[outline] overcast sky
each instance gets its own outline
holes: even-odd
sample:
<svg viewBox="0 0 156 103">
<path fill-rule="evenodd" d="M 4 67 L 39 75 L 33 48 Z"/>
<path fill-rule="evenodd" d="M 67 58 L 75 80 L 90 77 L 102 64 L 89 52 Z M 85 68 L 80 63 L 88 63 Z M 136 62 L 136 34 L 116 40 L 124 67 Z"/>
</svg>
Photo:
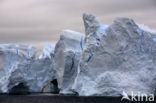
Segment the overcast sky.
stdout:
<svg viewBox="0 0 156 103">
<path fill-rule="evenodd" d="M 10 43 L 27 44 L 35 46 L 40 50 L 41 50 L 46 43 L 51 43 L 55 44 L 59 38 L 60 32 L 64 29 L 69 29 L 84 33 L 84 29 L 82 19 L 82 14 L 86 12 L 91 13 L 99 17 L 104 24 L 111 24 L 114 18 L 119 17 L 126 17 L 134 19 L 136 23 L 144 24 L 149 26 L 150 28 L 155 29 L 156 29 L 156 0 L 0 0 L 0 43 Z"/>
</svg>

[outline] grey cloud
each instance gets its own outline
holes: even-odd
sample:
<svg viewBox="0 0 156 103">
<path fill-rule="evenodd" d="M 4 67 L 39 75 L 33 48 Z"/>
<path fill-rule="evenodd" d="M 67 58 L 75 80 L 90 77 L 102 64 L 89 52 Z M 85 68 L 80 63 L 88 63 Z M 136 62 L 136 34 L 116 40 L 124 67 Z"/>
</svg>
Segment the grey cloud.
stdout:
<svg viewBox="0 0 156 103">
<path fill-rule="evenodd" d="M 155 0 L 0 0 L 0 43 L 22 43 L 31 44 L 37 46 L 40 50 L 44 44 L 48 42 L 56 43 L 59 37 L 59 33 L 60 33 L 62 29 L 72 29 L 80 32 L 84 32 L 83 24 L 82 19 L 82 13 L 87 12 L 92 13 L 99 17 L 103 22 L 103 23 L 110 24 L 115 17 L 121 17 L 121 16 L 133 18 L 136 22 L 140 23 L 144 23 L 154 29 L 156 29 L 156 23 L 155 19 L 156 13 L 155 14 L 156 8 L 155 4 L 156 6 Z"/>
</svg>

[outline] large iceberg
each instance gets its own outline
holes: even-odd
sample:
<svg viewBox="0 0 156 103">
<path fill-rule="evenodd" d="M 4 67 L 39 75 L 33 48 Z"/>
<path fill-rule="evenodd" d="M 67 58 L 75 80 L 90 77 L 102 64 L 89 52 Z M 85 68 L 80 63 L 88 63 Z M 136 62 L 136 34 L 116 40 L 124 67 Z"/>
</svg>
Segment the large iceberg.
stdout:
<svg viewBox="0 0 156 103">
<path fill-rule="evenodd" d="M 102 24 L 98 18 L 90 14 L 84 14 L 83 17 L 85 28 L 85 36 L 81 33 L 70 30 L 65 30 L 61 32 L 60 38 L 56 45 L 56 46 L 49 44 L 44 47 L 42 53 L 38 58 L 36 55 L 36 48 L 29 46 L 24 45 L 2 44 L 0 46 L 0 93 L 16 93 L 20 92 L 24 93 L 41 92 L 50 92 L 64 94 L 75 94 L 77 93 L 81 96 L 119 96 L 123 93 L 127 93 L 127 95 L 135 94 L 139 93 L 148 95 L 151 94 L 155 94 L 156 80 L 156 31 L 152 30 L 146 26 L 142 24 L 136 24 L 132 19 L 126 18 L 116 18 L 111 25 L 106 25 Z"/>
<path fill-rule="evenodd" d="M 102 96 L 118 96 L 122 95 L 123 91 L 130 95 L 132 91 L 135 94 L 140 93 L 144 93 L 148 95 L 155 93 L 156 81 L 156 34 L 152 34 L 152 32 L 148 32 L 151 30 L 145 30 L 137 25 L 132 19 L 126 18 L 116 18 L 113 23 L 104 29 L 103 29 L 101 37 L 98 37 L 99 33 L 99 28 L 101 28 L 101 24 L 98 19 L 94 16 L 89 14 L 84 14 L 83 16 L 86 32 L 85 43 L 84 47 L 78 68 L 78 75 L 72 88 L 80 94 L 78 95 L 89 96 L 93 95 Z"/>
</svg>

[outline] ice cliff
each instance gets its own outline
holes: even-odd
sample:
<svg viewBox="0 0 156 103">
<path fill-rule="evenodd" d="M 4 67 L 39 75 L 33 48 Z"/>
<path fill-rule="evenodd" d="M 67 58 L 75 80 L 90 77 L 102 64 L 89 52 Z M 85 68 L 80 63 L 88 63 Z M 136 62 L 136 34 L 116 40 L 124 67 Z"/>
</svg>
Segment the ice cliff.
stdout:
<svg viewBox="0 0 156 103">
<path fill-rule="evenodd" d="M 53 68 L 53 50 L 50 51 L 45 51 L 47 50 L 50 48 L 51 50 L 51 46 L 49 45 L 45 47 L 42 54 L 39 59 L 36 56 L 36 50 L 34 47 L 22 45 L 0 45 L 0 59 L 1 63 L 0 68 L 1 72 L 0 83 L 0 91 L 3 93 L 16 93 L 17 91 L 13 89 L 14 87 L 18 88 L 18 86 L 22 89 L 27 88 L 27 90 L 26 91 L 22 90 L 22 91 L 27 92 L 42 92 L 42 89 L 50 82 L 54 79 Z M 42 56 L 44 55 L 43 54 L 48 54 L 46 55 Z"/>
<path fill-rule="evenodd" d="M 111 25 L 110 25 L 103 31 L 103 35 L 97 39 L 98 31 L 100 27 L 99 20 L 95 16 L 88 14 L 83 15 L 85 25 L 86 33 L 85 43 L 80 62 L 78 67 L 79 71 L 73 87 L 80 95 L 88 96 L 92 95 L 103 96 L 121 96 L 123 91 L 130 95 L 131 92 L 136 93 L 155 94 L 156 80 L 156 34 L 152 34 L 149 30 L 141 28 L 131 19 L 127 18 L 116 18 Z"/>
<path fill-rule="evenodd" d="M 60 38 L 56 45 L 55 49 L 54 58 L 55 63 L 53 64 L 55 65 L 54 68 L 56 72 L 56 77 L 58 81 L 58 85 L 60 89 L 60 93 L 65 94 L 73 94 L 73 91 L 71 89 L 77 74 L 78 66 L 82 50 L 83 50 L 83 47 L 84 35 L 80 33 L 73 31 L 69 30 L 65 30 L 63 31 L 62 32 Z"/>
</svg>

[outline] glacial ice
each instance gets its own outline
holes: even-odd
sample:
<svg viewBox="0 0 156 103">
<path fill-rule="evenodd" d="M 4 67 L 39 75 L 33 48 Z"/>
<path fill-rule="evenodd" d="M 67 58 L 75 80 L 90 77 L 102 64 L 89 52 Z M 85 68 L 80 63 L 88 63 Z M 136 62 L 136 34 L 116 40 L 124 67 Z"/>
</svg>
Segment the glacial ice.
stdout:
<svg viewBox="0 0 156 103">
<path fill-rule="evenodd" d="M 52 59 L 54 52 L 54 48 L 55 48 L 52 44 L 48 43 L 43 49 L 43 51 L 39 58 L 39 59 L 46 58 Z"/>
<path fill-rule="evenodd" d="M 136 24 L 132 19 L 126 18 L 116 18 L 111 25 L 106 25 L 102 24 L 100 20 L 96 17 L 90 14 L 84 14 L 83 17 L 85 29 L 85 36 L 81 33 L 70 30 L 65 30 L 61 32 L 60 38 L 56 45 L 47 44 L 43 49 L 42 53 L 38 58 L 36 55 L 36 48 L 31 46 L 22 45 L 6 44 L 0 44 L 0 93 L 15 93 L 24 88 L 23 92 L 51 92 L 63 94 L 75 94 L 77 93 L 81 96 L 118 96 L 122 95 L 123 91 L 129 95 L 133 92 L 135 94 L 139 93 L 150 94 L 155 94 L 156 80 L 156 32 L 148 27 L 142 24 Z"/>
<path fill-rule="evenodd" d="M 0 65 L 1 70 L 0 85 L 0 91 L 3 93 L 7 93 L 12 92 L 12 90 L 14 87 L 19 85 L 22 84 L 29 89 L 27 92 L 42 92 L 42 90 L 48 83 L 54 79 L 53 68 L 53 54 L 49 59 L 49 55 L 45 56 L 40 56 L 40 58 L 37 58 L 36 55 L 36 50 L 34 47 L 22 45 L 0 45 L 0 53 L 1 51 L 0 58 L 1 64 L 3 64 L 4 65 Z M 52 51 L 47 51 L 44 49 L 42 54 L 51 54 L 53 53 L 53 49 Z M 49 45 L 44 48 L 51 48 L 51 45 Z"/>
<path fill-rule="evenodd" d="M 121 96 L 123 91 L 130 95 L 132 91 L 135 94 L 140 93 L 144 93 L 148 95 L 155 93 L 156 81 L 156 43 L 155 39 L 156 35 L 149 32 L 149 29 L 143 30 L 144 27 L 140 28 L 132 19 L 124 18 L 116 18 L 112 24 L 107 27 L 104 31 L 104 35 L 100 38 L 100 42 L 97 43 L 95 38 L 92 36 L 98 34 L 96 28 L 101 24 L 97 20 L 95 16 L 88 14 L 84 14 L 84 20 L 86 32 L 85 43 L 81 58 L 78 67 L 79 71 L 74 84 L 73 89 L 80 94 L 78 95 L 87 96 L 95 95 L 100 96 Z"/>
<path fill-rule="evenodd" d="M 74 94 L 72 90 L 71 91 L 74 81 L 77 74 L 77 69 L 79 61 L 83 47 L 84 35 L 80 33 L 73 31 L 69 30 L 65 30 L 61 32 L 60 38 L 56 45 L 55 49 L 54 58 L 55 63 L 53 64 L 55 65 L 54 67 L 56 75 L 57 80 L 58 82 L 58 86 L 60 89 L 60 93 L 63 94 Z"/>
</svg>

